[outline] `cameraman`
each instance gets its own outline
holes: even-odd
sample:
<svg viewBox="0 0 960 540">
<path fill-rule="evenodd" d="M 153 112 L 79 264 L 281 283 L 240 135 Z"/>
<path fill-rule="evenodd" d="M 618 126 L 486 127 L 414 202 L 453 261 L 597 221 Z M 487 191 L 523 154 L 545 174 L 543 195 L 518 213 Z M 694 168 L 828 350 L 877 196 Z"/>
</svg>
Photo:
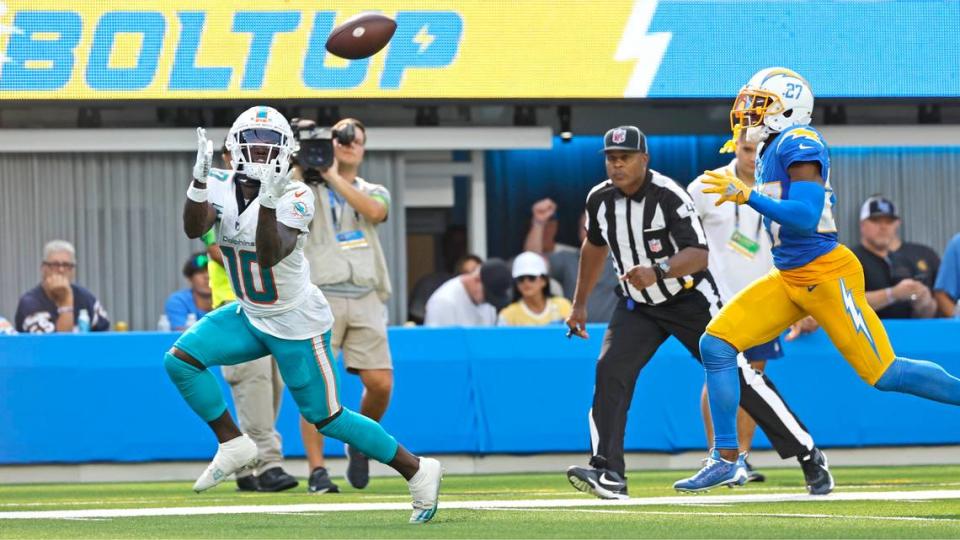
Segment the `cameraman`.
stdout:
<svg viewBox="0 0 960 540">
<path fill-rule="evenodd" d="M 389 403 L 393 384 L 392 363 L 386 335 L 386 302 L 392 292 L 385 258 L 375 226 L 387 220 L 391 198 L 386 187 L 368 182 L 357 175 L 364 156 L 366 137 L 365 127 L 359 120 L 347 118 L 338 122 L 332 129 L 332 161 L 321 146 L 330 144 L 310 120 L 295 121 L 294 129 L 302 146 L 295 159 L 306 181 L 315 192 L 317 208 L 304 249 L 311 268 L 311 279 L 326 296 L 335 317 L 331 343 L 335 350 L 342 350 L 345 364 L 349 372 L 360 376 L 364 389 L 360 413 L 376 421 L 382 418 Z M 323 438 L 312 425 L 301 419 L 301 431 L 311 471 L 309 486 L 311 492 L 338 491 L 323 467 Z M 368 458 L 360 452 L 347 446 L 347 481 L 356 489 L 363 489 L 369 481 Z"/>
</svg>

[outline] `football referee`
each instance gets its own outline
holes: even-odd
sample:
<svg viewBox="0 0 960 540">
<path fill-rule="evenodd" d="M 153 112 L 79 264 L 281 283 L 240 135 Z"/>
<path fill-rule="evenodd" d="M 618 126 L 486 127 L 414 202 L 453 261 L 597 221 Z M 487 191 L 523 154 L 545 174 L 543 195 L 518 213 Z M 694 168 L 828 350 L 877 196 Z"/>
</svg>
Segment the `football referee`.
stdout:
<svg viewBox="0 0 960 540">
<path fill-rule="evenodd" d="M 589 416 L 592 450 L 590 468 L 571 466 L 566 475 L 574 488 L 608 499 L 627 499 L 623 444 L 628 410 L 640 371 L 667 338 L 674 335 L 699 361 L 700 355 L 698 342 L 712 316 L 722 307 L 716 285 L 707 269 L 708 255 L 707 240 L 690 195 L 671 179 L 648 168 L 649 159 L 645 136 L 636 126 L 622 126 L 609 130 L 604 137 L 605 164 L 609 179 L 595 186 L 586 197 L 587 236 L 582 244 L 577 284 L 571 317 L 566 321 L 571 333 L 585 339 L 586 305 L 608 253 L 621 279 L 620 300 L 607 329 L 596 369 L 595 394 Z M 753 371 L 741 356 L 739 375 L 741 386 L 741 406 L 758 422 L 782 458 L 799 457 L 809 487 L 832 488 L 833 482 L 828 470 L 808 457 L 816 451 L 813 439 L 765 375 Z"/>
</svg>

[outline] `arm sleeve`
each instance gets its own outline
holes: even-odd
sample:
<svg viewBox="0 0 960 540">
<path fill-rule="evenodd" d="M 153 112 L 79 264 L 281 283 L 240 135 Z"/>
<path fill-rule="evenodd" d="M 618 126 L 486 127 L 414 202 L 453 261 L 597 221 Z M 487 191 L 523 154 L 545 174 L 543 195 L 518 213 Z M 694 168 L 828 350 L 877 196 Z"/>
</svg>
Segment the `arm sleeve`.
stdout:
<svg viewBox="0 0 960 540">
<path fill-rule="evenodd" d="M 169 321 L 171 329 L 177 331 L 185 329 L 187 316 L 189 311 L 188 308 L 180 298 L 178 294 L 174 293 L 169 296 L 165 304 L 165 313 Z"/>
<path fill-rule="evenodd" d="M 315 209 L 315 197 L 312 190 L 303 185 L 298 185 L 296 189 L 291 189 L 286 192 L 277 207 L 276 211 L 277 221 L 291 228 L 299 230 L 304 233 L 309 232 L 309 225 L 313 218 Z"/>
<path fill-rule="evenodd" d="M 949 242 L 936 278 L 934 289 L 942 291 L 956 301 L 960 295 L 960 235 L 957 235 Z"/>
<path fill-rule="evenodd" d="M 664 201 L 664 208 L 667 220 L 667 224 L 670 235 L 677 246 L 677 251 L 690 247 L 708 249 L 706 237 L 700 219 L 693 201 L 687 192 L 681 190 L 673 192 L 675 196 Z"/>
<path fill-rule="evenodd" d="M 206 248 L 216 243 L 216 239 L 215 226 L 209 230 L 201 236 L 201 240 Z"/>
<path fill-rule="evenodd" d="M 699 177 L 687 186 L 687 190 L 693 202 L 698 214 L 701 218 L 705 218 L 710 206 L 714 202 L 708 200 L 708 195 L 702 192 L 704 186 Z"/>
<path fill-rule="evenodd" d="M 392 198 L 388 189 L 381 185 L 368 183 L 365 191 L 367 195 L 384 205 L 389 217 Z"/>
<path fill-rule="evenodd" d="M 825 201 L 825 187 L 818 182 L 812 181 L 794 181 L 790 183 L 789 199 L 783 200 L 776 200 L 754 190 L 747 203 L 753 209 L 785 227 L 804 233 L 816 232 Z"/>
</svg>

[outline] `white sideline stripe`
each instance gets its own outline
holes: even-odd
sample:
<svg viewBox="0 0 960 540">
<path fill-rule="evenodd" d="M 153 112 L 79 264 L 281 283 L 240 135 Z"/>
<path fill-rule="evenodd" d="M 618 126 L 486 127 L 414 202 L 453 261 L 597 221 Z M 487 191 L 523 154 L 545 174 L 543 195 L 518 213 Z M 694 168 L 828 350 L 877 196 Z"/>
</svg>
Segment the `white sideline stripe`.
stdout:
<svg viewBox="0 0 960 540">
<path fill-rule="evenodd" d="M 485 509 L 491 511 L 544 512 L 570 512 L 639 515 L 690 516 L 744 517 L 808 518 L 817 519 L 849 519 L 853 520 L 860 519 L 894 521 L 917 521 L 950 522 L 960 521 L 955 518 L 921 517 L 913 516 L 881 516 L 859 515 L 818 514 L 788 513 L 762 513 L 740 512 L 693 512 L 659 511 L 610 510 L 596 509 L 530 509 L 508 508 L 499 508 L 495 509 Z"/>
<path fill-rule="evenodd" d="M 786 502 L 861 501 L 960 499 L 960 490 L 928 490 L 924 491 L 855 492 L 834 493 L 826 496 L 812 496 L 802 493 L 731 495 L 723 496 L 701 496 L 695 495 L 635 498 L 626 500 L 602 500 L 594 498 L 507 500 L 481 500 L 441 502 L 440 509 L 470 509 L 474 510 L 493 509 L 548 508 L 680 505 Z M 410 510 L 410 503 L 379 502 L 375 503 L 358 503 L 214 506 L 163 508 L 102 509 L 51 511 L 20 511 L 0 512 L 0 519 L 59 519 L 175 516 L 201 515 L 371 511 Z"/>
</svg>

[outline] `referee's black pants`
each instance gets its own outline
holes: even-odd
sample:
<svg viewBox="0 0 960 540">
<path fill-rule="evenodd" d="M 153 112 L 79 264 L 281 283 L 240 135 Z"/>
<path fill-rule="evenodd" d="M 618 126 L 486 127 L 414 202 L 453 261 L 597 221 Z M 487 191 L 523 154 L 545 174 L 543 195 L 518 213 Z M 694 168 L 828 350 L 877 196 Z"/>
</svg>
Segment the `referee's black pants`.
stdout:
<svg viewBox="0 0 960 540">
<path fill-rule="evenodd" d="M 628 408 L 632 400 L 638 375 L 662 343 L 672 334 L 700 361 L 699 340 L 712 316 L 719 310 L 719 302 L 706 279 L 695 288 L 681 293 L 663 304 L 655 305 L 637 304 L 631 311 L 622 299 L 614 313 L 607 329 L 596 370 L 595 393 L 590 416 L 593 458 L 590 465 L 625 474 L 624 451 L 623 447 Z M 741 393 L 740 404 L 764 431 L 782 459 L 807 453 L 813 446 L 813 440 L 806 428 L 789 408 L 767 376 L 752 369 L 740 356 L 738 364 Z"/>
</svg>

